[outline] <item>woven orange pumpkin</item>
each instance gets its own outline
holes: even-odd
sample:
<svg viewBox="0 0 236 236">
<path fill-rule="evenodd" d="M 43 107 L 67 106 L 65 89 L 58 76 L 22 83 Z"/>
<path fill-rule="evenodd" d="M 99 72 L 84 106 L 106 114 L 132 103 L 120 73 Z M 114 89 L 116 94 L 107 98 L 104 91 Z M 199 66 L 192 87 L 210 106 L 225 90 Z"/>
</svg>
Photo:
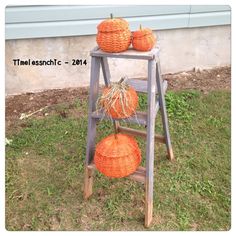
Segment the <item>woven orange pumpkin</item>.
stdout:
<svg viewBox="0 0 236 236">
<path fill-rule="evenodd" d="M 141 152 L 136 141 L 133 137 L 123 134 L 117 133 L 119 134 L 113 134 L 108 136 L 99 142 L 96 147 L 95 153 L 94 160 L 96 167 L 100 172 L 109 177 L 119 178 L 127 176 L 133 173 L 137 168 L 140 164 L 141 160 Z"/>
<path fill-rule="evenodd" d="M 111 15 L 111 19 L 107 19 L 101 22 L 97 27 L 98 32 L 96 38 L 97 43 L 98 45 L 103 51 L 115 53 L 116 52 L 121 52 L 127 50 L 131 43 L 131 33 L 129 29 L 129 25 L 128 22 L 121 18 L 119 18 L 113 19 L 112 13 Z"/>
<path fill-rule="evenodd" d="M 121 81 L 117 83 L 113 83 L 111 86 L 107 87 L 104 88 L 102 95 L 100 98 L 98 102 L 98 106 L 103 109 L 104 109 L 105 113 L 112 118 L 118 119 L 122 119 L 127 118 L 131 116 L 135 113 L 138 103 L 138 96 L 135 90 L 124 82 L 124 79 L 121 79 Z"/>
<path fill-rule="evenodd" d="M 133 37 L 132 42 L 133 48 L 139 51 L 149 51 L 154 47 L 156 40 L 156 38 L 151 29 L 145 28 L 142 29 L 141 24 L 140 26 L 140 30 L 133 32 Z"/>
</svg>

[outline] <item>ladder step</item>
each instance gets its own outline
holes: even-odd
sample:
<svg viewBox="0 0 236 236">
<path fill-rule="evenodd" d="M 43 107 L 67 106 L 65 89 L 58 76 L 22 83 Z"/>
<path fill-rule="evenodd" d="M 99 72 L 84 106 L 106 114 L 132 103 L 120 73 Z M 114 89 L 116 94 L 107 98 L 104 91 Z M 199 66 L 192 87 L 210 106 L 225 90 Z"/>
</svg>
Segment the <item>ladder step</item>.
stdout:
<svg viewBox="0 0 236 236">
<path fill-rule="evenodd" d="M 125 119 L 115 119 L 113 120 L 120 121 L 122 121 L 120 120 L 127 122 L 134 123 L 142 125 L 146 125 L 147 123 L 147 113 L 145 112 L 138 111 L 137 110 L 136 115 L 133 116 Z M 96 119 L 110 119 L 109 117 L 102 112 L 98 111 L 93 111 L 95 112 L 92 112 L 91 116 Z"/>
<path fill-rule="evenodd" d="M 129 178 L 138 182 L 140 182 L 144 184 L 145 184 L 146 176 L 146 168 L 145 168 L 141 166 L 139 166 L 135 172 L 128 176 L 128 178 Z"/>
<path fill-rule="evenodd" d="M 102 51 L 99 47 L 95 47 L 90 53 L 91 56 L 98 57 L 107 57 L 118 58 L 133 59 L 150 60 L 151 60 L 158 56 L 159 50 L 159 48 L 153 48 L 151 51 L 143 52 L 132 49 L 134 48 L 129 48 L 129 49 L 123 52 L 117 53 L 110 53 Z"/>
<path fill-rule="evenodd" d="M 129 78 L 131 79 L 127 79 L 125 82 L 135 89 L 138 92 L 142 93 L 146 93 L 148 92 L 147 85 L 147 80 L 135 79 Z M 163 83 L 163 87 L 164 95 L 167 89 L 168 85 L 168 84 L 166 80 L 164 80 Z M 156 88 L 158 87 L 156 85 L 155 88 L 156 94 L 158 93 Z"/>
<path fill-rule="evenodd" d="M 146 168 L 141 166 L 139 166 L 135 172 L 128 176 L 126 177 L 129 178 L 138 182 L 145 183 L 146 175 Z M 90 164 L 86 167 L 90 170 L 97 170 L 95 164 L 93 163 Z"/>
<path fill-rule="evenodd" d="M 126 127 L 120 126 L 118 126 L 118 132 L 119 132 L 132 135 L 135 136 L 139 136 L 145 138 L 146 138 L 147 134 L 147 132 L 145 131 L 138 130 Z M 165 137 L 161 135 L 157 134 L 155 134 L 155 141 L 157 141 L 161 143 L 166 143 L 165 141 Z"/>
</svg>

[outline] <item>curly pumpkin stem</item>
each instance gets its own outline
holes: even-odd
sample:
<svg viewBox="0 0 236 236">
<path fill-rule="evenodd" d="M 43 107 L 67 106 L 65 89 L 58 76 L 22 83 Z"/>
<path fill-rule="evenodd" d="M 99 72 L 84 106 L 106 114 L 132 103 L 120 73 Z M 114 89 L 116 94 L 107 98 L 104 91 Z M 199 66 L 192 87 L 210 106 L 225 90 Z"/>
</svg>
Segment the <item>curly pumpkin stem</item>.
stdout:
<svg viewBox="0 0 236 236">
<path fill-rule="evenodd" d="M 125 78 L 126 77 L 122 77 L 118 82 L 118 84 L 122 84 L 124 82 Z"/>
<path fill-rule="evenodd" d="M 142 25 L 140 23 L 140 30 L 142 30 Z"/>
<path fill-rule="evenodd" d="M 110 17 L 112 20 L 113 18 L 113 14 L 111 12 Z"/>
</svg>

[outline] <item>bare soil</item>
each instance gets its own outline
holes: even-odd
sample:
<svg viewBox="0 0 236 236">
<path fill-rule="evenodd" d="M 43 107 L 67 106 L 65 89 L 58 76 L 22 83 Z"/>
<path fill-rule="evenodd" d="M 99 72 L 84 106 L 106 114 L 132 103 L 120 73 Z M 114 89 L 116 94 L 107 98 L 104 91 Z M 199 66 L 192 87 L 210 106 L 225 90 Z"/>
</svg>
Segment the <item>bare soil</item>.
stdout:
<svg viewBox="0 0 236 236">
<path fill-rule="evenodd" d="M 167 74 L 163 76 L 168 82 L 168 88 L 171 90 L 181 90 L 194 89 L 199 90 L 205 93 L 209 91 L 216 90 L 230 90 L 231 88 L 231 67 L 217 67 L 217 68 L 205 70 L 195 69 L 191 71 L 178 73 L 174 74 Z"/>
<path fill-rule="evenodd" d="M 54 89 L 36 93 L 27 93 L 18 95 L 10 96 L 6 97 L 6 130 L 14 125 L 15 121 L 19 119 L 22 113 L 26 113 L 27 114 L 38 110 L 45 107 L 49 107 L 56 104 L 65 103 L 72 103 L 76 98 L 83 99 L 88 99 L 88 87 L 83 88 L 76 88 Z M 167 74 L 162 77 L 168 81 L 168 89 L 176 91 L 181 90 L 196 89 L 201 91 L 205 93 L 212 90 L 230 90 L 231 86 L 231 67 L 220 67 L 212 69 L 206 70 L 195 69 L 191 71 L 184 72 L 173 74 Z M 43 115 L 39 112 L 36 116 Z"/>
</svg>

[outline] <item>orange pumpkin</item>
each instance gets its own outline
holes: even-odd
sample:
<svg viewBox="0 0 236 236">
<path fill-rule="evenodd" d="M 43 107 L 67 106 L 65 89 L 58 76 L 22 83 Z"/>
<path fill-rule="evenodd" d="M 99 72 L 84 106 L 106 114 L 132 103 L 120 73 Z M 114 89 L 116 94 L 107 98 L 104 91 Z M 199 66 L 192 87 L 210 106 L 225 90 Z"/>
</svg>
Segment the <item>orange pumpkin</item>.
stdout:
<svg viewBox="0 0 236 236">
<path fill-rule="evenodd" d="M 98 32 L 96 38 L 97 43 L 98 45 L 103 51 L 115 53 L 116 52 L 121 52 L 127 50 L 131 43 L 131 33 L 129 29 L 129 25 L 127 21 L 121 18 L 118 18 L 114 19 L 111 13 L 111 19 L 107 19 L 101 22 L 97 27 Z"/>
<path fill-rule="evenodd" d="M 94 160 L 96 167 L 100 172 L 109 177 L 119 178 L 127 176 L 133 173 L 137 168 L 140 164 L 141 160 L 141 152 L 136 141 L 133 137 L 123 134 L 117 133 L 119 134 L 113 134 L 108 136 L 99 142 L 96 147 L 95 153 Z"/>
<path fill-rule="evenodd" d="M 132 42 L 133 48 L 139 51 L 149 51 L 154 47 L 156 40 L 156 38 L 151 29 L 146 28 L 142 28 L 140 25 L 140 29 L 137 31 L 133 32 L 133 37 Z"/>
<path fill-rule="evenodd" d="M 138 103 L 138 96 L 134 88 L 131 87 L 126 84 L 122 81 L 123 82 L 114 83 L 113 85 L 104 88 L 102 95 L 100 98 L 99 103 L 100 108 L 104 109 L 106 114 L 111 117 L 117 119 L 122 119 L 127 118 L 131 116 L 135 113 Z"/>
</svg>

